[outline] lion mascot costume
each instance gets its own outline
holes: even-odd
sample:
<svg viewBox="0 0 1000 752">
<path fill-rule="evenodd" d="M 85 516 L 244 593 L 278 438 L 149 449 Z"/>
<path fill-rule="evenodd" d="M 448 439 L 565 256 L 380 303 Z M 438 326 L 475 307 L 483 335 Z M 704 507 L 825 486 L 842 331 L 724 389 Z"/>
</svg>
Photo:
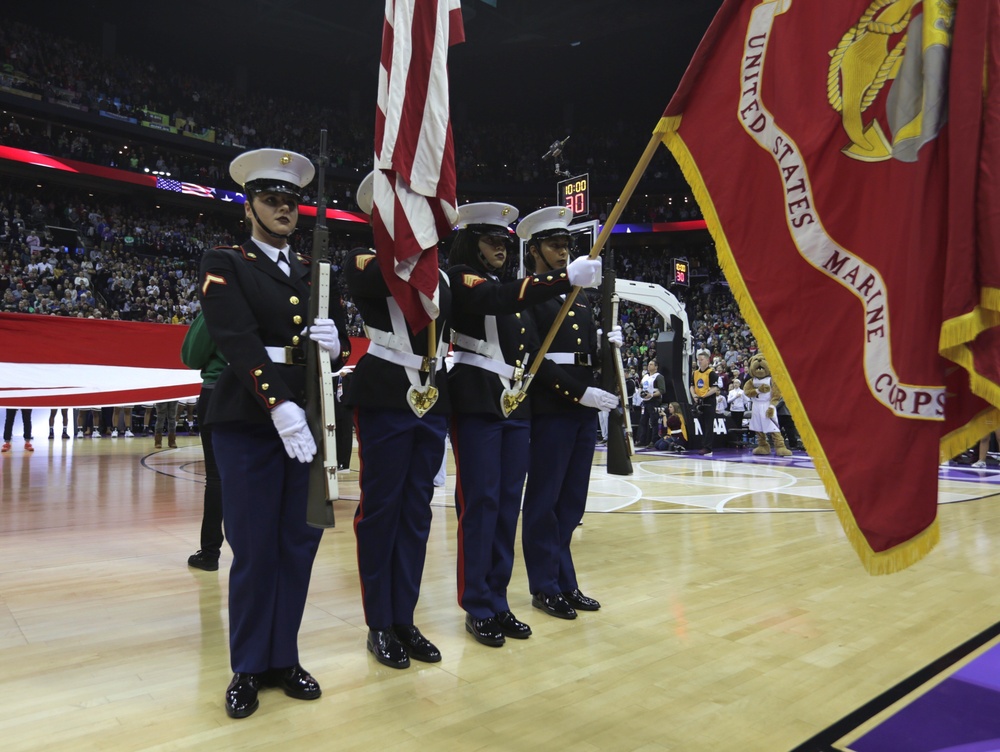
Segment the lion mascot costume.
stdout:
<svg viewBox="0 0 1000 752">
<path fill-rule="evenodd" d="M 792 451 L 787 448 L 779 428 L 775 406 L 781 399 L 781 394 L 777 385 L 772 383 L 771 372 L 768 362 L 762 354 L 751 356 L 748 369 L 750 378 L 744 388 L 744 393 L 751 401 L 751 416 L 748 428 L 756 433 L 757 445 L 753 451 L 753 455 L 771 455 L 771 450 L 766 436 L 771 435 L 777 456 L 792 456 Z"/>
</svg>

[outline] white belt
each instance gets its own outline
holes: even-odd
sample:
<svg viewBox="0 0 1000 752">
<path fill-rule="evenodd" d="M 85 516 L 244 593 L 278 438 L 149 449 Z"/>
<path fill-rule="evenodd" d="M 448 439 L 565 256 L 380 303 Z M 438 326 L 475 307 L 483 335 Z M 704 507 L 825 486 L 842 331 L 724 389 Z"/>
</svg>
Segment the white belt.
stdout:
<svg viewBox="0 0 1000 752">
<path fill-rule="evenodd" d="M 465 364 L 485 370 L 498 375 L 504 378 L 518 382 L 523 378 L 524 368 L 527 364 L 525 359 L 524 366 L 514 367 L 502 361 L 497 361 L 475 353 L 460 351 L 453 351 L 453 364 Z"/>
<path fill-rule="evenodd" d="M 381 330 L 371 326 L 366 326 L 365 331 L 372 343 L 379 345 L 390 350 L 397 351 L 404 353 L 410 350 L 409 341 L 403 337 L 392 332 Z"/>
<path fill-rule="evenodd" d="M 493 360 L 503 360 L 500 348 L 486 341 L 478 339 L 457 331 L 453 329 L 451 335 L 451 341 L 453 345 L 464 348 L 464 349 Z"/>
<path fill-rule="evenodd" d="M 591 366 L 592 362 L 590 354 L 558 352 L 545 354 L 544 358 L 557 364 L 566 365 Z"/>
<path fill-rule="evenodd" d="M 304 353 L 297 347 L 290 346 L 280 347 L 275 347 L 265 346 L 265 350 L 271 361 L 277 364 L 284 364 L 289 365 L 300 364 L 304 364 L 305 360 Z M 298 353 L 298 360 L 294 357 Z"/>
<path fill-rule="evenodd" d="M 376 357 L 407 368 L 426 373 L 430 371 L 429 359 L 425 356 L 403 352 L 378 344 L 373 340 L 368 348 L 367 353 Z M 438 356 L 434 359 L 436 366 L 435 370 L 440 370 L 444 364 L 444 356 Z"/>
</svg>

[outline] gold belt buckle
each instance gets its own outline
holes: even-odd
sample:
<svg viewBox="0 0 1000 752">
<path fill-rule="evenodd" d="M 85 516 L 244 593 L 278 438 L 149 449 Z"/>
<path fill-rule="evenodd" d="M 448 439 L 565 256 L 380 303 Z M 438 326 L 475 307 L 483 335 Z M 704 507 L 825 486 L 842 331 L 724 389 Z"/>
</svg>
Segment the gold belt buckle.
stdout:
<svg viewBox="0 0 1000 752">
<path fill-rule="evenodd" d="M 284 346 L 284 351 L 285 355 L 284 360 L 284 364 L 290 365 L 294 364 L 294 346 Z"/>
<path fill-rule="evenodd" d="M 518 382 L 522 381 L 524 371 L 523 367 L 515 367 L 513 370 L 513 381 Z"/>
<path fill-rule="evenodd" d="M 430 373 L 431 367 L 431 362 L 429 356 L 423 356 L 420 371 L 424 373 Z"/>
</svg>

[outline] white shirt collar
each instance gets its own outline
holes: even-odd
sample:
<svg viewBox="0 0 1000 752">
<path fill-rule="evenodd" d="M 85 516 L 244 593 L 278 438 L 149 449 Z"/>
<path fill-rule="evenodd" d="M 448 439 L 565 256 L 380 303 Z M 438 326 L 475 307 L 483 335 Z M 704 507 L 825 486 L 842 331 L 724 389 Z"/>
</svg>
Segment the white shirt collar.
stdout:
<svg viewBox="0 0 1000 752">
<path fill-rule="evenodd" d="M 291 254 L 290 249 L 290 245 L 286 244 L 281 248 L 276 247 L 259 240 L 255 237 L 251 237 L 251 240 L 267 255 L 269 259 L 276 263 L 277 263 L 279 251 L 285 251 L 290 264 L 290 260 Z"/>
</svg>

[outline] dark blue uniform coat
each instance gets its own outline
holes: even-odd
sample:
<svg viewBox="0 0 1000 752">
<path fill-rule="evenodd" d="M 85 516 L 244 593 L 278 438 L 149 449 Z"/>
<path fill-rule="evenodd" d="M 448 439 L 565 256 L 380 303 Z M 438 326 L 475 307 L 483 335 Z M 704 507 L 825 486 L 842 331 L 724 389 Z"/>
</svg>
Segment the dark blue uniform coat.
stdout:
<svg viewBox="0 0 1000 752">
<path fill-rule="evenodd" d="M 530 396 L 506 419 L 500 406 L 504 385 L 499 375 L 470 364 L 455 363 L 448 376 L 452 403 L 452 441 L 457 471 L 455 503 L 459 518 L 457 572 L 459 605 L 475 618 L 486 618 L 508 610 L 507 591 L 513 565 L 515 536 L 529 454 Z M 532 304 L 571 290 L 565 272 L 538 275 L 506 283 L 469 266 L 460 265 L 449 268 L 453 298 L 453 330 L 479 340 L 486 340 L 486 316 L 495 316 L 499 344 L 505 364 L 523 368 L 530 353 L 538 349 L 537 331 L 526 310 Z M 455 352 L 465 349 L 456 343 Z M 508 381 L 513 390 L 519 386 Z"/>
<path fill-rule="evenodd" d="M 597 364 L 597 327 L 587 297 L 581 292 L 561 325 L 549 349 L 549 353 L 571 353 L 576 364 L 562 365 L 547 362 L 539 370 L 532 388 L 531 453 L 523 506 L 522 541 L 530 592 L 551 595 L 577 589 L 577 580 L 570 549 L 571 538 L 584 513 L 597 434 L 597 410 L 578 404 L 587 387 L 595 386 L 593 369 Z M 562 301 L 555 299 L 535 306 L 530 310 L 543 339 L 555 319 Z"/>
<path fill-rule="evenodd" d="M 304 407 L 305 369 L 302 365 L 275 364 L 263 348 L 298 345 L 308 312 L 311 273 L 305 259 L 291 253 L 289 277 L 250 240 L 241 247 L 212 249 L 204 254 L 200 270 L 202 310 L 209 333 L 228 363 L 218 379 L 205 421 L 212 426 L 213 444 L 221 478 L 225 532 L 233 551 L 229 590 L 231 664 L 233 671 L 257 673 L 298 664 L 297 637 L 308 590 L 311 569 L 322 531 L 306 524 L 308 466 L 288 457 L 268 411 L 288 399 Z M 344 354 L 350 346 L 339 296 L 330 296 L 337 304 L 331 314 L 339 329 Z"/>
</svg>

